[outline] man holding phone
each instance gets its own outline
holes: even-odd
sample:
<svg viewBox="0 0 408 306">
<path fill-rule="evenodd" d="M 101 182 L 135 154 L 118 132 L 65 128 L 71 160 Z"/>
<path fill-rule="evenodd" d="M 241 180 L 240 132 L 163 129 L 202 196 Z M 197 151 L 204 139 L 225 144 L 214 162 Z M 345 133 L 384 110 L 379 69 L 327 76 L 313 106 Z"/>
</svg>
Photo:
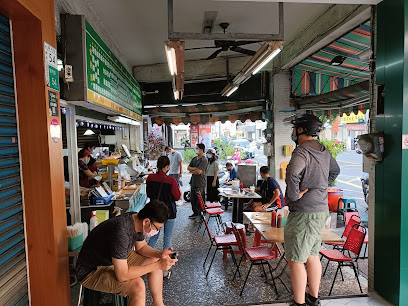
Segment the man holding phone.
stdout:
<svg viewBox="0 0 408 306">
<path fill-rule="evenodd" d="M 154 305 L 163 306 L 163 270 L 168 270 L 178 261 L 173 254 L 172 248 L 168 248 L 162 251 L 155 250 L 147 245 L 145 239 L 156 235 L 168 218 L 168 208 L 162 201 L 152 200 L 138 213 L 127 213 L 103 222 L 92 230 L 83 245 L 78 258 L 76 270 L 78 279 L 85 288 L 130 297 L 129 306 L 138 306 L 145 305 L 146 297 L 145 284 L 141 276 L 147 274 L 148 283 L 153 299 Z"/>
</svg>

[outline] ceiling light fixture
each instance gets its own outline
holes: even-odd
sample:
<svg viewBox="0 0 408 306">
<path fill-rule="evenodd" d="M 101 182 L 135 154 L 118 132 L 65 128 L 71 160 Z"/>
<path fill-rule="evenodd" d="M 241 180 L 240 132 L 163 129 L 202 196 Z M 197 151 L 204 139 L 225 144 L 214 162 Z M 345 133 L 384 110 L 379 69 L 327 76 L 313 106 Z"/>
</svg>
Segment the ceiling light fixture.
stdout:
<svg viewBox="0 0 408 306">
<path fill-rule="evenodd" d="M 266 57 L 266 59 L 261 62 L 255 69 L 252 73 L 252 75 L 254 75 L 258 72 L 268 63 L 282 51 L 280 50 L 282 49 L 278 48 L 276 50 L 271 53 L 271 54 Z"/>
<path fill-rule="evenodd" d="M 172 76 L 172 86 L 175 100 L 181 100 L 183 95 L 184 87 L 184 64 L 185 42 L 183 41 L 167 41 L 163 44 L 165 45 L 165 50 L 168 64 L 170 73 Z"/>
<path fill-rule="evenodd" d="M 250 60 L 227 86 L 222 90 L 221 95 L 224 96 L 229 96 L 238 89 L 240 85 L 244 83 L 253 75 L 257 73 L 268 63 L 280 53 L 282 49 L 283 43 L 282 41 L 276 41 L 274 42 L 266 42 L 257 52 Z"/>
<path fill-rule="evenodd" d="M 338 55 L 339 56 L 336 56 L 332 59 L 330 64 L 333 66 L 338 66 L 342 64 L 346 58 L 346 57 Z"/>
<path fill-rule="evenodd" d="M 228 92 L 225 93 L 225 96 L 228 97 L 232 95 L 232 93 L 234 93 L 239 87 L 235 85 L 231 87 L 228 91 Z"/>
<path fill-rule="evenodd" d="M 140 125 L 140 123 L 139 122 L 134 120 L 130 118 L 128 118 L 121 116 L 114 116 L 112 117 L 108 117 L 109 120 L 119 123 L 126 124 L 136 125 Z"/>
<path fill-rule="evenodd" d="M 86 136 L 90 136 L 95 134 L 95 131 L 94 133 L 91 129 L 87 129 L 84 133 L 83 135 Z"/>
</svg>

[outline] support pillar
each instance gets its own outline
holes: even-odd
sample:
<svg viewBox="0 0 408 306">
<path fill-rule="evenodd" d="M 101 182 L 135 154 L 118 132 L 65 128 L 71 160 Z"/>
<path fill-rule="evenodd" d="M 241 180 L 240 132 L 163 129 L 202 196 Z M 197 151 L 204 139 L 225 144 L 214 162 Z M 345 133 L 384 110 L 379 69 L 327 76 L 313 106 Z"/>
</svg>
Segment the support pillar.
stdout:
<svg viewBox="0 0 408 306">
<path fill-rule="evenodd" d="M 377 4 L 377 28 L 378 34 L 376 64 L 376 83 L 385 85 L 384 111 L 381 111 L 381 105 L 376 105 L 380 112 L 376 118 L 376 131 L 384 131 L 385 153 L 384 162 L 376 162 L 375 173 L 375 260 L 374 281 L 375 290 L 394 305 L 406 305 L 408 300 L 408 195 L 407 191 L 408 183 L 408 150 L 403 150 L 401 140 L 403 134 L 408 134 L 408 2 L 403 0 L 388 0 Z"/>
<path fill-rule="evenodd" d="M 272 154 L 270 155 L 269 164 L 271 176 L 275 178 L 280 185 L 283 192 L 285 192 L 286 186 L 285 180 L 281 176 L 280 174 L 281 162 L 289 162 L 291 156 L 283 156 L 283 145 L 295 145 L 291 138 L 292 129 L 291 125 L 284 125 L 283 120 L 295 114 L 295 108 L 290 105 L 291 77 L 289 70 L 274 75 L 271 79 L 271 93 L 270 95 L 272 103 L 272 122 L 268 123 L 272 130 Z"/>
</svg>

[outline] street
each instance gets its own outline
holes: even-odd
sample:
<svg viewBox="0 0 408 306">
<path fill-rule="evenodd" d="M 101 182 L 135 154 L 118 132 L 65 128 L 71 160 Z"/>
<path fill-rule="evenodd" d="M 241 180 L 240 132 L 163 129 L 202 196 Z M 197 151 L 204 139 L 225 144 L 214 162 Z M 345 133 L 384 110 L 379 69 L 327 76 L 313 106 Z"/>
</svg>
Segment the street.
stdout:
<svg viewBox="0 0 408 306">
<path fill-rule="evenodd" d="M 368 220 L 368 207 L 364 199 L 360 178 L 363 174 L 362 167 L 362 161 L 363 155 L 355 153 L 355 151 L 351 150 L 337 156 L 337 161 L 339 165 L 341 170 L 340 174 L 337 179 L 336 187 L 344 190 L 344 196 L 353 197 L 356 201 L 358 210 L 362 220 Z"/>
</svg>

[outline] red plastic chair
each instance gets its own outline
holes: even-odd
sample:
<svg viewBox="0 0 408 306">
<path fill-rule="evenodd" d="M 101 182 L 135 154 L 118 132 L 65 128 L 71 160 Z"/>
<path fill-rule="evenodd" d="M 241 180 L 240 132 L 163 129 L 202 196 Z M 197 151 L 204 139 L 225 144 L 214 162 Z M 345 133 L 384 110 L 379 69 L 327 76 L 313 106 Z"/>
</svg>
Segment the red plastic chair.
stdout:
<svg viewBox="0 0 408 306">
<path fill-rule="evenodd" d="M 216 208 L 220 208 L 221 206 L 222 205 L 218 202 L 211 202 L 207 201 L 205 204 L 205 206 L 207 209 Z"/>
<path fill-rule="evenodd" d="M 275 290 L 275 291 L 278 296 L 277 286 L 276 288 L 275 280 L 272 273 L 273 269 L 268 260 L 271 259 L 278 258 L 279 254 L 276 245 L 273 249 L 266 247 L 261 246 L 259 247 L 254 247 L 244 248 L 242 240 L 240 235 L 237 229 L 236 224 L 232 223 L 234 233 L 240 249 L 243 253 L 239 262 L 236 270 L 234 274 L 233 280 L 235 280 L 236 274 L 239 273 L 239 267 L 245 257 L 251 264 L 240 293 L 241 297 L 252 268 L 255 265 L 261 265 L 264 275 L 266 281 L 268 280 L 264 265 L 267 265 L 269 269 Z"/>
<path fill-rule="evenodd" d="M 356 277 L 361 293 L 363 293 L 360 282 L 358 276 L 358 261 L 361 250 L 366 234 L 366 229 L 362 226 L 356 223 L 351 229 L 346 241 L 343 247 L 343 250 L 341 251 L 333 249 L 325 249 L 320 251 L 321 255 L 329 260 L 325 270 L 323 276 L 325 275 L 330 261 L 334 261 L 338 263 L 338 267 L 330 289 L 329 296 L 331 295 L 339 269 L 343 282 L 344 280 L 342 272 L 341 267 L 348 266 L 352 267 Z M 356 256 L 354 259 L 344 254 L 344 250 L 352 253 Z"/>
<path fill-rule="evenodd" d="M 230 252 L 234 265 L 235 266 L 237 266 L 237 262 L 232 247 L 234 246 L 238 246 L 238 243 L 234 234 L 219 235 L 213 236 L 211 234 L 208 224 L 207 220 L 206 220 L 203 215 L 203 221 L 205 225 L 210 241 L 211 244 L 204 261 L 203 266 L 205 269 L 205 265 L 211 250 L 214 245 L 216 248 L 212 257 L 212 259 L 209 267 L 207 272 L 206 273 L 206 278 L 207 278 L 214 260 L 216 254 L 218 250 L 222 250 L 222 251 L 226 250 Z"/>
<path fill-rule="evenodd" d="M 360 217 L 354 212 L 347 212 L 349 213 L 345 213 L 346 226 L 341 237 L 347 238 L 352 228 L 355 224 L 360 224 Z M 334 249 L 338 249 L 340 246 L 344 246 L 345 242 L 335 242 L 333 243 L 326 243 L 326 244 L 334 246 Z"/>
<path fill-rule="evenodd" d="M 197 194 L 202 211 L 204 211 L 209 216 L 208 219 L 208 223 L 212 217 L 216 219 L 218 229 L 217 232 L 218 233 L 223 231 L 223 222 L 221 216 L 221 215 L 225 211 L 220 208 L 206 208 L 205 204 L 200 191 L 197 191 Z M 200 225 L 199 228 L 200 229 L 202 225 L 203 220 L 202 220 Z"/>
</svg>

